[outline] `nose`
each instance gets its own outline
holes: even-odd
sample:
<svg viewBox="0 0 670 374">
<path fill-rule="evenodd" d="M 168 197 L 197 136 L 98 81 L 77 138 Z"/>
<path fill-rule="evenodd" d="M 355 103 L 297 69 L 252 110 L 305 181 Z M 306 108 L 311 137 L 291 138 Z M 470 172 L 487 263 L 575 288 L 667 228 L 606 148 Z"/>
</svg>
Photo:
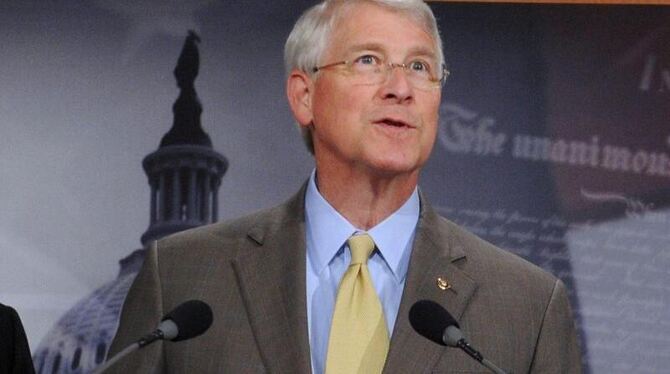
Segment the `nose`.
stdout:
<svg viewBox="0 0 670 374">
<path fill-rule="evenodd" d="M 410 101 L 413 97 L 413 88 L 407 74 L 406 67 L 404 64 L 389 63 L 386 69 L 386 79 L 380 88 L 380 95 L 385 100 L 394 100 L 400 103 Z"/>
</svg>

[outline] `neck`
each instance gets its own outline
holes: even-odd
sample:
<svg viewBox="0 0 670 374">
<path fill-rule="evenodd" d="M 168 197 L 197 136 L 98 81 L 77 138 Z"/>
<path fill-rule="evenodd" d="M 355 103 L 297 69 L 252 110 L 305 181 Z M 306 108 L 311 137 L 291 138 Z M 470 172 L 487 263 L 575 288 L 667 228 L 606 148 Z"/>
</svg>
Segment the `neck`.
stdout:
<svg viewBox="0 0 670 374">
<path fill-rule="evenodd" d="M 335 176 L 326 168 L 317 167 L 317 186 L 321 195 L 343 216 L 353 225 L 359 229 L 368 230 L 375 226 L 400 208 L 409 198 L 416 187 L 418 178 L 418 171 L 401 175 L 373 175 L 351 171 L 344 176 L 340 175 Z"/>
</svg>

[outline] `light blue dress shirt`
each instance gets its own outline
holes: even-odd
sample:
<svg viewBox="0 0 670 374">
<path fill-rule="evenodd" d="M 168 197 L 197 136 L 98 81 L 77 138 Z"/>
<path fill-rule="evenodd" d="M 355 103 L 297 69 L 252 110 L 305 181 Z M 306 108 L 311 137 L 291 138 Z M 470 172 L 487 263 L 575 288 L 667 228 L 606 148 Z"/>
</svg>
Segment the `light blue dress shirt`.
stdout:
<svg viewBox="0 0 670 374">
<path fill-rule="evenodd" d="M 324 373 L 331 321 L 338 287 L 341 279 L 349 264 L 351 256 L 345 242 L 352 234 L 363 231 L 353 226 L 326 201 L 317 189 L 314 170 L 309 180 L 305 198 L 306 240 L 306 280 L 308 323 L 312 369 L 315 374 Z M 411 252 L 411 248 L 420 210 L 420 202 L 416 188 L 409 199 L 393 214 L 367 232 L 373 239 L 377 247 L 368 261 L 369 270 L 376 290 L 384 310 L 389 336 L 391 336 L 401 299 Z"/>
</svg>

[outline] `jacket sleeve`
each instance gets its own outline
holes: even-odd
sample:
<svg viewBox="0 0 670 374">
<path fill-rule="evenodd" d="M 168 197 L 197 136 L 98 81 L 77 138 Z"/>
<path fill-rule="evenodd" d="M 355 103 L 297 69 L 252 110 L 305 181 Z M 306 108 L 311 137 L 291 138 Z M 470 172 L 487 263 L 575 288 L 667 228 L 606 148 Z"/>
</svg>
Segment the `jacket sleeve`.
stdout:
<svg viewBox="0 0 670 374">
<path fill-rule="evenodd" d="M 160 276 L 157 243 L 155 242 L 146 250 L 144 262 L 125 299 L 118 328 L 106 359 L 108 359 L 143 336 L 153 331 L 157 326 L 163 314 L 162 289 Z M 132 353 L 113 365 L 106 373 L 117 373 L 121 374 L 136 373 L 160 373 L 164 372 L 163 341 L 158 341 Z"/>
<path fill-rule="evenodd" d="M 565 287 L 561 280 L 556 280 L 549 302 L 546 309 L 531 365 L 530 373 L 554 373 L 577 374 L 582 373 L 581 356 L 576 334 L 573 317 Z"/>
</svg>

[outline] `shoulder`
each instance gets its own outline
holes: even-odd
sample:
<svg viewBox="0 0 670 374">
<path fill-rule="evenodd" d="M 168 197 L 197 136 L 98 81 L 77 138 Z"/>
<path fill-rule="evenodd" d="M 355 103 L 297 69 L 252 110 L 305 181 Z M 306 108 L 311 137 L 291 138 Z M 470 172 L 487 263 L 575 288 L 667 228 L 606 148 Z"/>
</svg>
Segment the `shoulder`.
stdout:
<svg viewBox="0 0 670 374">
<path fill-rule="evenodd" d="M 459 257 L 454 263 L 478 283 L 481 291 L 490 290 L 494 292 L 503 292 L 507 295 L 513 294 L 522 297 L 530 297 L 542 304 L 548 302 L 556 287 L 562 287 L 561 281 L 547 271 L 515 254 L 500 248 L 471 233 L 443 217 L 437 216 L 436 222 L 438 237 L 448 241 L 452 256 Z"/>
<path fill-rule="evenodd" d="M 473 344 L 488 353 L 489 358 L 495 362 L 504 363 L 515 372 L 579 372 L 579 358 L 571 309 L 566 288 L 560 280 L 548 272 L 509 251 L 499 248 L 433 212 L 428 211 L 421 227 L 422 234 L 430 238 L 426 245 L 439 248 L 439 253 L 449 259 L 445 274 L 449 278 L 448 270 L 462 279 L 469 278 L 471 293 L 457 293 L 446 295 L 456 300 L 461 300 L 464 310 L 459 321 L 463 330 Z"/>
<path fill-rule="evenodd" d="M 182 252 L 197 253 L 205 256 L 214 252 L 219 256 L 234 257 L 241 251 L 258 245 L 264 235 L 282 230 L 289 225 L 295 225 L 300 223 L 304 216 L 300 192 L 298 194 L 280 205 L 270 208 L 257 211 L 241 217 L 180 232 L 159 240 L 155 245 L 161 256 Z"/>
<path fill-rule="evenodd" d="M 500 248 L 485 240 L 471 233 L 452 222 L 446 219 L 442 218 L 445 225 L 449 225 L 451 231 L 456 237 L 466 254 L 470 259 L 470 265 L 479 270 L 492 267 L 496 268 L 510 276 L 516 275 L 523 278 L 534 279 L 552 283 L 557 279 L 553 275 L 536 265 L 505 249 Z"/>
<path fill-rule="evenodd" d="M 1 303 L 0 304 L 0 321 L 3 325 L 8 324 L 12 324 L 16 321 L 18 321 L 18 314 L 15 309 L 10 306 L 5 305 Z"/>
<path fill-rule="evenodd" d="M 15 343 L 22 343 L 20 338 L 24 333 L 21 321 L 17 311 L 10 306 L 0 304 L 0 343 L 8 343 L 10 348 Z"/>
<path fill-rule="evenodd" d="M 468 305 L 469 313 L 465 313 L 463 323 L 472 327 L 483 326 L 513 336 L 518 336 L 521 341 L 536 342 L 542 330 L 556 321 L 569 332 L 573 331 L 571 312 L 567 290 L 561 280 L 538 266 L 506 250 L 499 248 L 444 218 L 440 218 L 436 224 L 441 239 L 450 242 L 447 246 L 455 256 L 450 262 L 474 283 L 474 291 Z M 487 342 L 487 337 L 479 336 L 472 331 L 474 341 Z M 530 348 L 535 343 L 529 343 Z"/>
</svg>

